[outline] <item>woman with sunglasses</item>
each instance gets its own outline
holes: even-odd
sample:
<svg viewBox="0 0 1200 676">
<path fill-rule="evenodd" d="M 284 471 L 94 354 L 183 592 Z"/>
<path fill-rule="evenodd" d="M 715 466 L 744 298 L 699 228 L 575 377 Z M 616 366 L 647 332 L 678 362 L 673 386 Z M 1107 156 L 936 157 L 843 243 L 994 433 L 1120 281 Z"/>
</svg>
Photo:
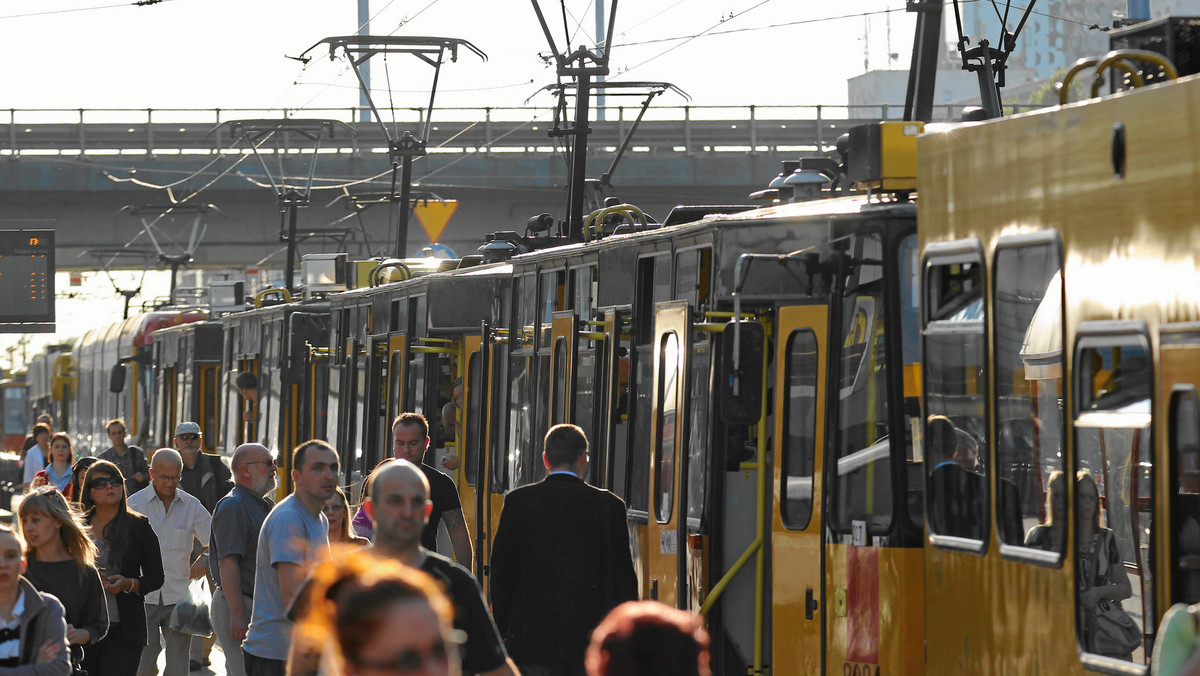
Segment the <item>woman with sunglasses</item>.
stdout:
<svg viewBox="0 0 1200 676">
<path fill-rule="evenodd" d="M 26 569 L 25 576 L 40 592 L 52 594 L 64 605 L 67 624 L 67 638 L 71 646 L 73 665 L 81 665 L 84 652 L 83 646 L 97 643 L 108 631 L 108 615 L 104 592 L 95 563 L 96 547 L 89 537 L 77 512 L 71 508 L 62 493 L 50 487 L 43 487 L 28 495 L 20 503 L 18 515 L 25 542 Z"/>
<path fill-rule="evenodd" d="M 89 673 L 107 676 L 133 676 L 137 671 L 147 634 L 144 596 L 162 587 L 164 576 L 158 538 L 146 517 L 127 508 L 123 476 L 116 465 L 106 460 L 98 460 L 87 471 L 81 503 L 85 512 L 85 523 L 91 527 L 91 537 L 98 550 L 97 562 L 106 596 L 110 625 L 108 635 L 85 654 L 84 667 Z"/>
</svg>

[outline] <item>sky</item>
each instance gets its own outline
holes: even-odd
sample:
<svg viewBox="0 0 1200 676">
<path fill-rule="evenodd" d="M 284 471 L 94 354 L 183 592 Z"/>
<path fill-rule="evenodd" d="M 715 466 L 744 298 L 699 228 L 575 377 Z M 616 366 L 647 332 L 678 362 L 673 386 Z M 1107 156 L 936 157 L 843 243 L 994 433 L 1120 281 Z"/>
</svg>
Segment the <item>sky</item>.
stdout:
<svg viewBox="0 0 1200 676">
<path fill-rule="evenodd" d="M 288 109 L 303 117 L 335 117 L 328 109 L 358 105 L 358 85 L 344 58 L 329 61 L 327 48 L 317 48 L 307 64 L 293 59 L 326 37 L 353 34 L 359 26 L 357 0 L 168 0 L 145 6 L 108 0 L 10 0 L 0 4 L 0 86 L 7 108 L 23 109 L 21 121 L 76 121 L 78 113 L 54 113 L 29 109 L 223 109 L 223 118 L 271 116 L 250 109 Z M 842 0 L 836 3 L 790 0 L 620 0 L 613 42 L 610 80 L 670 81 L 688 94 L 692 106 L 739 106 L 740 112 L 708 111 L 717 118 L 744 114 L 744 106 L 837 105 L 847 102 L 846 80 L 869 69 L 908 68 L 914 22 L 901 0 Z M 371 35 L 451 37 L 468 40 L 489 56 L 486 62 L 465 50 L 442 70 L 434 118 L 479 120 L 482 107 L 552 106 L 552 97 L 537 91 L 556 79 L 544 59 L 549 47 L 530 0 L 369 0 Z M 121 318 L 122 301 L 106 274 L 86 274 L 81 287 L 69 287 L 66 275 L 60 273 L 57 334 L 28 337 L 0 334 L 0 367 L 10 367 L 10 357 L 33 356 L 43 343 L 60 342 Z M 372 59 L 372 89 L 380 108 L 425 106 L 433 69 L 407 54 Z M 565 0 L 566 20 L 558 0 L 541 0 L 559 50 L 570 46 L 595 44 L 595 1 Z M 152 271 L 143 297 L 164 294 L 170 277 Z M 135 288 L 141 271 L 116 275 L 121 288 Z M 680 106 L 690 101 L 668 93 L 655 106 Z M 107 115 L 129 119 L 130 113 L 89 113 L 89 121 L 107 121 Z M 169 119 L 173 113 L 159 112 L 155 120 Z M 528 111 L 508 111 L 519 118 Z"/>
<path fill-rule="evenodd" d="M 26 108 L 305 108 L 356 105 L 358 87 L 343 58 L 331 64 L 327 49 L 313 52 L 324 56 L 305 65 L 292 59 L 325 37 L 355 33 L 358 26 L 358 0 L 165 0 L 152 6 L 113 5 L 112 0 L 10 0 L 0 5 L 0 49 L 8 55 L 0 79 L 7 107 Z M 889 66 L 907 68 L 914 23 L 902 0 L 842 0 L 838 3 L 789 0 L 625 0 L 618 5 L 610 79 L 671 81 L 692 96 L 694 105 L 836 104 L 846 102 L 846 78 L 863 73 L 865 62 L 873 69 L 889 67 L 888 51 L 899 56 Z M 469 40 L 489 56 L 487 63 L 468 53 L 444 68 L 438 96 L 438 106 L 520 106 L 542 86 L 554 82 L 554 74 L 538 56 L 549 49 L 530 0 L 370 0 L 371 34 L 451 37 Z M 374 88 L 383 90 L 390 75 L 396 105 L 424 105 L 431 69 L 410 56 L 393 55 L 384 69 L 380 56 L 373 59 Z M 572 46 L 594 44 L 595 2 L 565 0 Z M 566 43 L 562 8 L 558 0 L 540 0 L 560 50 Z M 548 104 L 545 94 L 530 103 Z"/>
</svg>

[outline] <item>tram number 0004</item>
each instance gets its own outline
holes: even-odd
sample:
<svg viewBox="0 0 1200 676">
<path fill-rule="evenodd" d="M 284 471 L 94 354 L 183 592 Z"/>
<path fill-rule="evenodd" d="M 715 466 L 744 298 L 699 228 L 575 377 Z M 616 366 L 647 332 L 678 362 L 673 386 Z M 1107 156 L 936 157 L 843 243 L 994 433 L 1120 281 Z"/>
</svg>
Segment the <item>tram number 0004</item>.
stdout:
<svg viewBox="0 0 1200 676">
<path fill-rule="evenodd" d="M 843 666 L 843 676 L 880 676 L 880 669 L 879 665 L 863 664 L 854 664 L 847 662 Z"/>
</svg>

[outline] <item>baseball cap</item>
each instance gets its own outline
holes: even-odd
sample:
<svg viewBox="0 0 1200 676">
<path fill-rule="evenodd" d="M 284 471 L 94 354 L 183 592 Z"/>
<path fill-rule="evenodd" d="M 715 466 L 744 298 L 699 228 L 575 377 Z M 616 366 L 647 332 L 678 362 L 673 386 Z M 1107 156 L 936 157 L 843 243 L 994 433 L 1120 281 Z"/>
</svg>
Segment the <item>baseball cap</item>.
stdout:
<svg viewBox="0 0 1200 676">
<path fill-rule="evenodd" d="M 194 434 L 201 435 L 201 427 L 195 422 L 182 422 L 175 428 L 175 436 L 178 436 L 182 434 Z"/>
</svg>

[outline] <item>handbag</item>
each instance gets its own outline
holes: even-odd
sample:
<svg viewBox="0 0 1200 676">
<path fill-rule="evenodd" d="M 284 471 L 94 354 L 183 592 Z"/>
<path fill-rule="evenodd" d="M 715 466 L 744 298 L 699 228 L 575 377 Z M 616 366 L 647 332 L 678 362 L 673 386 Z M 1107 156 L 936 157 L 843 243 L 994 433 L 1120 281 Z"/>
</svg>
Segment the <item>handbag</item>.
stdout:
<svg viewBox="0 0 1200 676">
<path fill-rule="evenodd" d="M 210 607 L 212 598 L 206 578 L 202 577 L 191 581 L 189 585 L 187 598 L 175 605 L 167 624 L 171 629 L 187 634 L 206 637 L 212 635 L 213 631 L 210 619 Z"/>
<path fill-rule="evenodd" d="M 1095 619 L 1095 630 L 1093 636 L 1093 648 L 1096 653 L 1110 655 L 1127 655 L 1142 644 L 1142 633 L 1136 623 L 1120 605 L 1104 601 L 1097 605 Z"/>
<path fill-rule="evenodd" d="M 1143 636 L 1140 628 L 1119 602 L 1113 602 L 1106 599 L 1097 603 L 1094 613 L 1092 632 L 1093 651 L 1098 654 L 1127 656 L 1142 644 Z M 1114 536 L 1111 530 L 1103 529 L 1100 533 L 1100 541 L 1095 553 L 1096 561 L 1096 586 L 1110 583 L 1110 574 L 1106 571 L 1100 574 L 1099 556 L 1105 556 L 1109 566 L 1122 564 L 1118 561 L 1111 561 L 1110 551 L 1115 550 Z"/>
</svg>

